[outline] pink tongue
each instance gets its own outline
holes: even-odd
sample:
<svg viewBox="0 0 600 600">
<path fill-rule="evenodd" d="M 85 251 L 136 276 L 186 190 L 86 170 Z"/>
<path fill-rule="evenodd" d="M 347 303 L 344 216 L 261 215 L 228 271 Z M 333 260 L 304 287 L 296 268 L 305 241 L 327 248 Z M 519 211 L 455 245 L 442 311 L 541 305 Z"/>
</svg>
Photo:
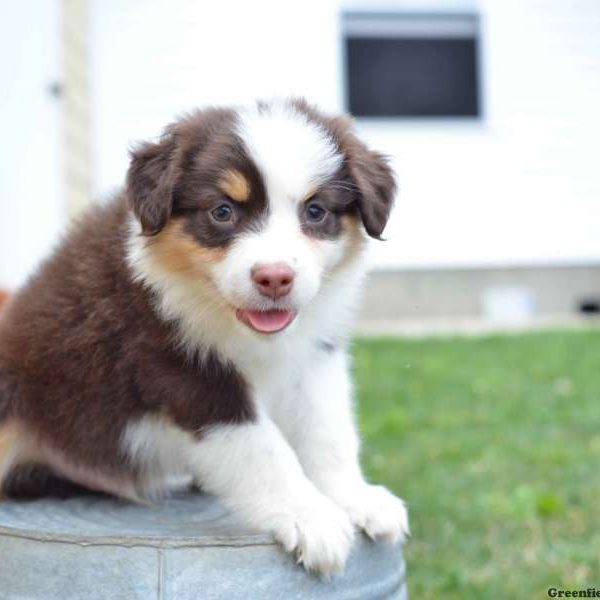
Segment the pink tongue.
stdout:
<svg viewBox="0 0 600 600">
<path fill-rule="evenodd" d="M 293 312 L 282 310 L 258 311 L 248 310 L 244 312 L 246 317 L 252 327 L 261 332 L 268 333 L 279 331 L 289 324 L 293 316 Z"/>
</svg>

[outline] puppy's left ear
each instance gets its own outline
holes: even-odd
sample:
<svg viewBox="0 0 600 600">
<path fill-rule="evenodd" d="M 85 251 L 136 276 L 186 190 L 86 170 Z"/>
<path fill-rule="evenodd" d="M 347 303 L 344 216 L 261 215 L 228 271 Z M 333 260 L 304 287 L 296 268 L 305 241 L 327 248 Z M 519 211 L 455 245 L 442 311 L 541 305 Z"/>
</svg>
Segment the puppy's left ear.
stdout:
<svg viewBox="0 0 600 600">
<path fill-rule="evenodd" d="M 131 161 L 127 176 L 127 194 L 130 207 L 141 224 L 143 235 L 155 235 L 165 226 L 171 214 L 173 203 L 173 190 L 177 177 L 177 167 L 175 134 L 168 130 L 158 143 L 144 143 L 131 152 Z"/>
<path fill-rule="evenodd" d="M 388 163 L 387 159 L 381 154 L 371 150 L 353 133 L 351 120 L 347 117 L 338 117 L 333 128 L 338 134 L 342 151 L 344 152 L 349 175 L 357 189 L 357 206 L 363 224 L 368 235 L 376 239 L 380 239 L 389 217 L 394 202 L 396 191 L 396 183 L 394 174 Z"/>
<path fill-rule="evenodd" d="M 357 140 L 360 147 L 356 155 L 350 159 L 349 164 L 350 175 L 358 189 L 358 197 L 357 201 L 359 213 L 367 233 L 375 239 L 380 239 L 392 209 L 396 191 L 396 184 L 394 174 L 385 157 L 381 154 L 370 150 L 361 142 Z"/>
</svg>

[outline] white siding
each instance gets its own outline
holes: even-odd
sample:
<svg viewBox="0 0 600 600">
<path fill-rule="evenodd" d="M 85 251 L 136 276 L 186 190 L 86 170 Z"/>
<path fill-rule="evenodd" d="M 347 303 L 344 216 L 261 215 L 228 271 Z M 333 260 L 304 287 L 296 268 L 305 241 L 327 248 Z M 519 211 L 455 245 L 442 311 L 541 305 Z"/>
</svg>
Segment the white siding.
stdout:
<svg viewBox="0 0 600 600">
<path fill-rule="evenodd" d="M 50 84 L 59 80 L 59 28 L 57 3 L 49 0 L 31 0 L 27 2 L 13 2 L 0 0 L 0 37 L 2 44 L 0 59 L 0 286 L 14 287 L 19 284 L 54 244 L 63 226 L 65 210 L 61 192 L 60 104 L 49 92 Z"/>
<path fill-rule="evenodd" d="M 600 2 L 596 0 L 444 0 L 362 2 L 355 0 L 309 0 L 290 2 L 271 0 L 202 2 L 198 0 L 90 0 L 90 18 L 92 154 L 93 192 L 101 198 L 122 184 L 127 162 L 127 145 L 158 134 L 163 125 L 185 109 L 204 104 L 245 103 L 255 98 L 301 93 L 330 111 L 342 109 L 342 67 L 338 17 L 342 7 L 480 10 L 483 29 L 482 67 L 485 117 L 480 121 L 362 121 L 358 127 L 373 146 L 389 154 L 399 172 L 401 192 L 387 235 L 390 243 L 376 245 L 375 259 L 380 268 L 549 263 L 596 262 L 600 261 L 600 175 L 597 142 L 600 137 Z M 58 2 L 37 0 L 22 4 L 0 0 L 3 53 L 0 64 L 3 88 L 0 94 L 0 227 L 0 286 L 18 284 L 54 241 L 66 220 L 61 183 L 59 104 L 46 92 L 46 85 L 58 76 Z"/>
<path fill-rule="evenodd" d="M 482 17 L 482 67 L 485 117 L 480 121 L 364 121 L 359 126 L 365 138 L 392 157 L 400 176 L 401 195 L 387 234 L 390 243 L 375 248 L 378 266 L 405 267 L 583 262 L 600 260 L 600 181 L 596 143 L 600 136 L 600 3 L 596 0 L 481 0 L 404 2 L 392 0 L 376 6 L 389 8 L 466 10 L 479 7 Z M 342 7 L 371 8 L 371 3 L 318 0 L 291 3 L 272 0 L 208 3 L 178 0 L 176 12 L 170 2 L 128 0 L 94 1 L 93 29 L 96 142 L 96 190 L 102 193 L 121 182 L 126 165 L 125 146 L 134 140 L 152 136 L 178 111 L 206 103 L 244 103 L 256 97 L 300 93 L 332 110 L 342 108 L 339 12 Z"/>
<path fill-rule="evenodd" d="M 179 113 L 198 106 L 210 104 L 245 104 L 259 97 L 284 96 L 291 94 L 305 94 L 332 111 L 342 105 L 339 69 L 338 21 L 334 3 L 321 0 L 304 0 L 300 2 L 282 2 L 278 0 L 201 2 L 192 0 L 92 0 L 92 87 L 95 154 L 96 193 L 104 194 L 122 182 L 127 162 L 126 147 L 136 141 L 157 135 L 163 127 Z"/>
<path fill-rule="evenodd" d="M 365 123 L 361 128 L 370 141 L 393 156 L 400 176 L 401 187 L 398 208 L 387 233 L 393 247 L 376 248 L 379 265 L 419 267 L 473 265 L 596 262 L 600 259 L 600 164 L 598 146 L 600 134 L 600 3 L 596 0 L 488 0 L 480 3 L 483 20 L 483 69 L 485 119 L 480 123 L 450 122 Z"/>
</svg>

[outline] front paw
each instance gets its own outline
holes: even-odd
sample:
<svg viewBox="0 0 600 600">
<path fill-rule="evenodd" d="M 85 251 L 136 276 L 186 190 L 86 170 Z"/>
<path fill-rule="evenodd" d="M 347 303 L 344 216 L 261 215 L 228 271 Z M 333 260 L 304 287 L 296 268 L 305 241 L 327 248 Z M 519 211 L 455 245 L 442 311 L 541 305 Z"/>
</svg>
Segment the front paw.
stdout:
<svg viewBox="0 0 600 600">
<path fill-rule="evenodd" d="M 348 514 L 353 524 L 364 530 L 371 539 L 383 539 L 395 542 L 404 542 L 409 533 L 408 515 L 406 507 L 403 501 L 395 496 L 384 487 L 363 483 L 353 489 L 348 489 L 342 494 L 337 494 L 336 501 Z"/>
<path fill-rule="evenodd" d="M 308 502 L 296 503 L 286 511 L 273 517 L 269 527 L 276 540 L 289 552 L 294 552 L 299 562 L 309 571 L 314 571 L 326 576 L 342 572 L 352 545 L 354 532 L 352 523 L 346 513 L 323 495 Z"/>
</svg>

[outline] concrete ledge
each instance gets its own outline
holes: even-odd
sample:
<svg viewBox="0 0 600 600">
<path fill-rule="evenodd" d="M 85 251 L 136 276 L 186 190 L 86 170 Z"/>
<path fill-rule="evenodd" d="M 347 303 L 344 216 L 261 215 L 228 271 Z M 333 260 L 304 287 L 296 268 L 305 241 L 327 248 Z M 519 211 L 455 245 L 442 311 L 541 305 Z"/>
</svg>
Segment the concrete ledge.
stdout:
<svg viewBox="0 0 600 600">
<path fill-rule="evenodd" d="M 471 318 L 484 317 L 484 295 L 491 290 L 501 288 L 520 288 L 528 291 L 531 297 L 535 317 L 571 317 L 577 315 L 579 302 L 590 298 L 600 300 L 600 265 L 584 266 L 574 265 L 570 266 L 535 266 L 529 267 L 376 271 L 370 274 L 368 283 L 365 287 L 361 321 L 370 322 L 381 321 Z"/>
<path fill-rule="evenodd" d="M 261 598 L 302 599 L 407 599 L 404 565 L 400 547 L 384 543 L 373 543 L 359 535 L 343 576 L 325 582 L 307 573 L 269 538 L 245 528 L 221 505 L 210 497 L 187 494 L 178 496 L 152 507 L 142 507 L 104 498 L 93 497 L 27 502 L 5 502 L 0 504 L 0 596 L 12 600 L 75 600 L 80 599 L 139 600 L 208 600 Z"/>
</svg>

